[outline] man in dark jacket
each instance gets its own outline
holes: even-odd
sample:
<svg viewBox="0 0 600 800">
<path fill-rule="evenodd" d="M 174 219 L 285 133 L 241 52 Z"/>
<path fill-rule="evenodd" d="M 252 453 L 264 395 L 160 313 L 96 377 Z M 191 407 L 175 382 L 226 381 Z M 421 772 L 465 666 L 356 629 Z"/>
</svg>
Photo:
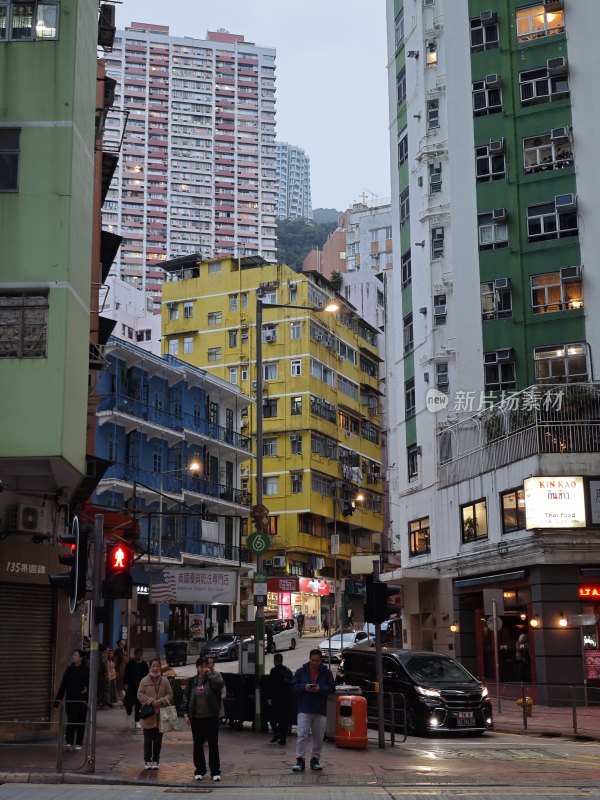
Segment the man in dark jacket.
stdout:
<svg viewBox="0 0 600 800">
<path fill-rule="evenodd" d="M 270 742 L 285 746 L 287 734 L 289 729 L 292 711 L 292 702 L 293 698 L 292 689 L 293 674 L 290 669 L 283 664 L 283 655 L 277 652 L 273 658 L 274 666 L 270 671 L 267 687 L 267 703 L 270 709 L 273 729 L 273 737 Z"/>
<path fill-rule="evenodd" d="M 335 691 L 334 679 L 330 670 L 322 662 L 322 655 L 320 649 L 311 649 L 309 656 L 309 661 L 297 670 L 294 677 L 294 689 L 298 698 L 298 717 L 297 726 L 298 732 L 296 748 L 296 763 L 292 770 L 296 772 L 305 771 L 305 758 L 308 736 L 312 730 L 312 750 L 310 766 L 314 770 L 321 770 L 320 756 L 326 728 L 327 700 L 328 696 Z"/>
<path fill-rule="evenodd" d="M 149 667 L 147 662 L 143 658 L 143 648 L 136 648 L 134 652 L 134 658 L 129 661 L 125 667 L 123 678 L 123 686 L 125 693 L 124 703 L 127 715 L 129 717 L 134 709 L 134 719 L 136 728 L 141 728 L 140 719 L 140 704 L 137 698 L 138 689 L 141 681 L 149 672 Z"/>
<path fill-rule="evenodd" d="M 81 750 L 85 729 L 88 707 L 89 668 L 85 665 L 83 650 L 77 649 L 72 652 L 71 658 L 72 662 L 66 669 L 56 696 L 54 704 L 57 708 L 64 697 L 65 703 L 65 711 L 68 722 L 66 726 L 66 750 L 72 749 Z"/>
</svg>

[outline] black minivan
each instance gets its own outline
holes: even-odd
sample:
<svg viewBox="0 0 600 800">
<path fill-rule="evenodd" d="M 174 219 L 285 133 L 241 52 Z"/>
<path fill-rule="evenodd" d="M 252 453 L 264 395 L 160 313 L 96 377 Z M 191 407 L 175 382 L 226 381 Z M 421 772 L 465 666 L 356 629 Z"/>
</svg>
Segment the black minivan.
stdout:
<svg viewBox="0 0 600 800">
<path fill-rule="evenodd" d="M 383 647 L 383 692 L 395 694 L 395 720 L 398 727 L 403 728 L 403 713 L 404 703 L 400 695 L 406 699 L 406 733 L 419 735 L 439 731 L 467 732 L 481 734 L 493 728 L 493 716 L 487 688 L 455 660 L 442 654 L 430 651 L 414 651 Z M 377 722 L 377 711 L 375 650 L 373 646 L 361 644 L 344 652 L 335 682 L 360 687 L 367 698 L 369 722 Z M 390 720 L 389 702 L 385 699 L 385 719 Z"/>
</svg>

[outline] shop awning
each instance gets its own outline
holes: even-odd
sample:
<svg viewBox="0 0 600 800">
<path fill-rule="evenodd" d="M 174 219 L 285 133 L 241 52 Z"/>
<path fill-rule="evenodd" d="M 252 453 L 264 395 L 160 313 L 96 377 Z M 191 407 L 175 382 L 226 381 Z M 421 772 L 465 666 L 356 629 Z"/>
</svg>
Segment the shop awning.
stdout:
<svg viewBox="0 0 600 800">
<path fill-rule="evenodd" d="M 517 571 L 492 575 L 483 576 L 467 579 L 463 579 L 455 581 L 455 587 L 458 589 L 468 588 L 495 583 L 505 583 L 524 579 L 526 576 L 526 570 L 517 570 Z"/>
</svg>

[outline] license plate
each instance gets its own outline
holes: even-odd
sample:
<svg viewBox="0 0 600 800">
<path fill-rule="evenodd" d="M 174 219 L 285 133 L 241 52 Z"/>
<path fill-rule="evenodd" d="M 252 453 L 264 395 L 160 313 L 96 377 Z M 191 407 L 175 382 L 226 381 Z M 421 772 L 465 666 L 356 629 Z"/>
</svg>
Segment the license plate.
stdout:
<svg viewBox="0 0 600 800">
<path fill-rule="evenodd" d="M 457 725 L 461 727 L 466 727 L 473 726 L 475 723 L 474 716 L 473 712 L 457 712 Z"/>
</svg>

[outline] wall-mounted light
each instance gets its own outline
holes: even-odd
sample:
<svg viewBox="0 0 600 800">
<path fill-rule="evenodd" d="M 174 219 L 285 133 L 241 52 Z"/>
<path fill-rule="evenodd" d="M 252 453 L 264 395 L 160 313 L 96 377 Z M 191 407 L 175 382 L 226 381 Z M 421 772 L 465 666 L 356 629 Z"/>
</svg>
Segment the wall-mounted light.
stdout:
<svg viewBox="0 0 600 800">
<path fill-rule="evenodd" d="M 456 634 L 459 630 L 459 625 L 457 621 L 452 621 L 454 622 L 450 625 L 450 629 L 451 633 Z"/>
<path fill-rule="evenodd" d="M 523 611 L 520 615 L 520 619 L 523 621 L 525 621 L 527 618 L 527 614 L 524 612 Z"/>
<path fill-rule="evenodd" d="M 532 628 L 537 629 L 541 627 L 541 621 L 540 616 L 536 615 L 530 619 L 529 624 Z"/>
<path fill-rule="evenodd" d="M 423 314 L 421 315 L 426 315 L 427 313 L 427 307 L 420 307 L 419 309 L 419 313 Z"/>
<path fill-rule="evenodd" d="M 559 626 L 564 628 L 568 626 L 568 622 L 562 611 L 561 610 L 559 621 Z"/>
</svg>

